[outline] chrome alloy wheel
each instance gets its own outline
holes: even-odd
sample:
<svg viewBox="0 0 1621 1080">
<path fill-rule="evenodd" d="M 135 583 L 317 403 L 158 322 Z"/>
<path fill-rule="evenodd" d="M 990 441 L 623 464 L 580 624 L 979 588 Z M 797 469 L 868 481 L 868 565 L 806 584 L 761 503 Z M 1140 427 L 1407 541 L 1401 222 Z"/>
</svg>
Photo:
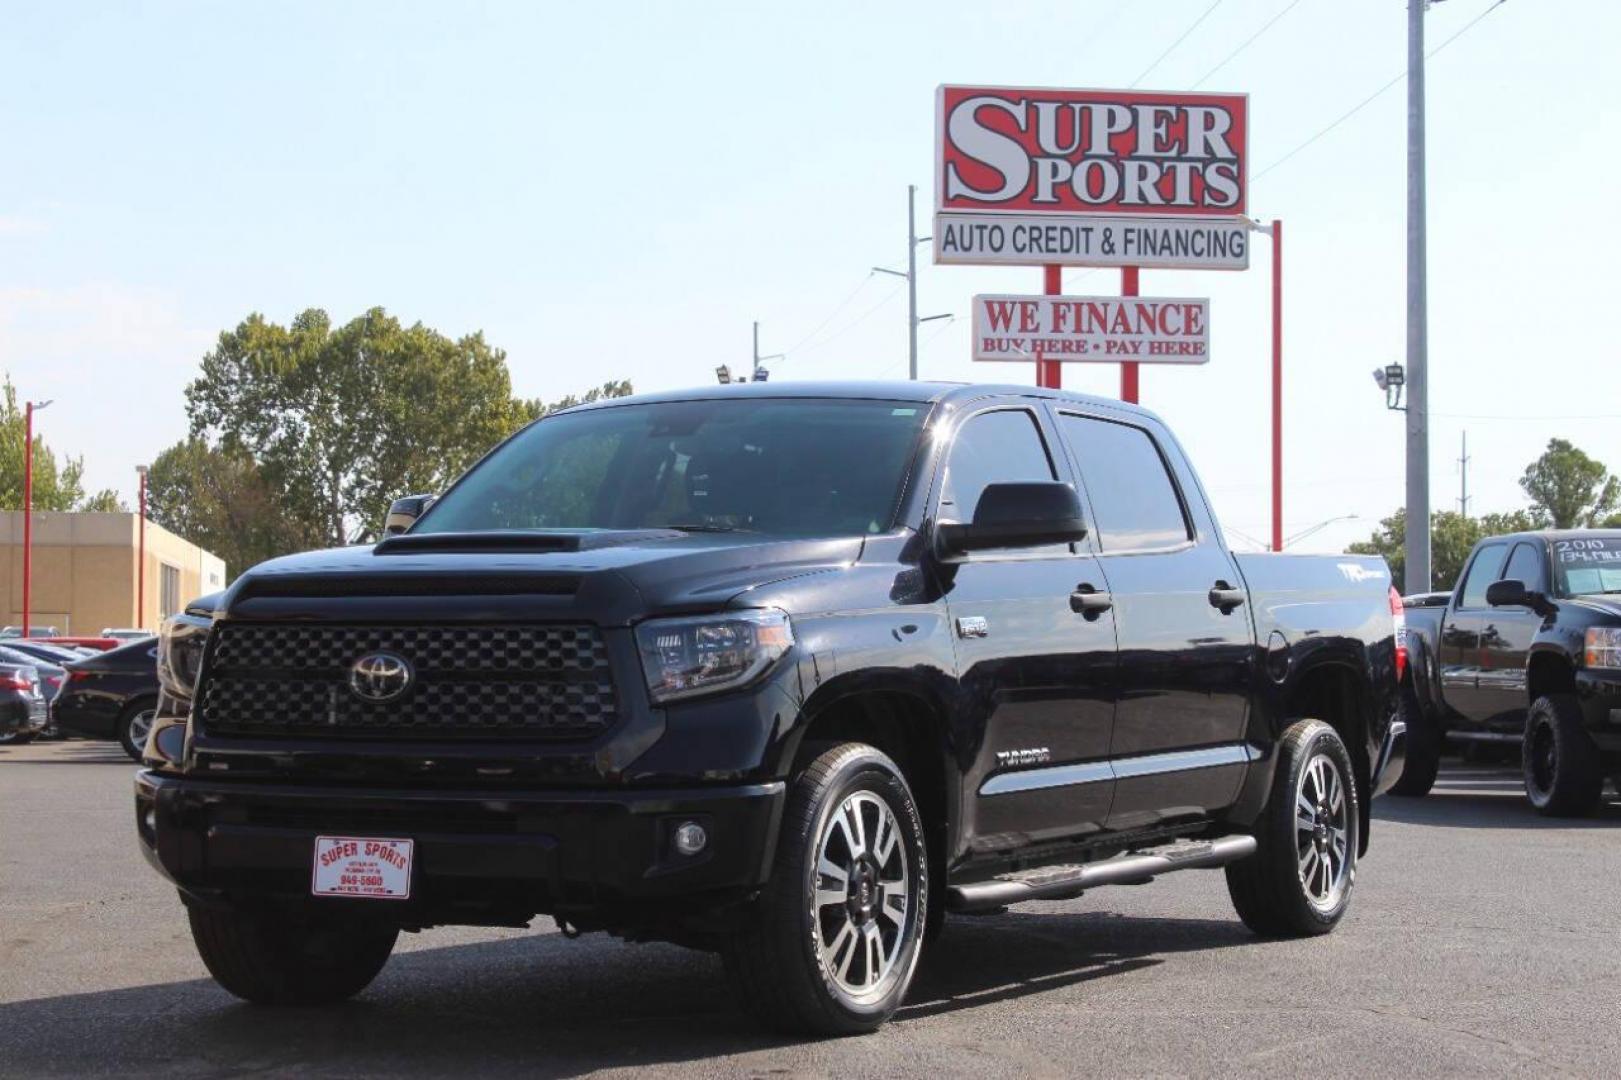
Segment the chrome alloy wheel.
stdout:
<svg viewBox="0 0 1621 1080">
<path fill-rule="evenodd" d="M 906 845 L 897 818 L 887 803 L 870 791 L 853 791 L 826 821 L 820 841 L 813 904 L 813 933 L 824 972 L 844 993 L 863 999 L 878 990 L 893 969 L 907 934 L 915 902 L 911 890 Z"/>
<path fill-rule="evenodd" d="M 1350 802 L 1346 797 L 1345 783 L 1338 766 L 1327 754 L 1314 755 L 1300 774 L 1296 796 L 1296 844 L 1299 880 L 1309 902 L 1318 911 L 1331 911 L 1341 902 L 1348 887 L 1352 855 L 1350 849 Z"/>
<path fill-rule="evenodd" d="M 152 729 L 156 714 L 156 707 L 142 710 L 132 717 L 128 726 L 129 737 L 132 744 L 138 751 L 143 751 L 148 737 Z"/>
</svg>

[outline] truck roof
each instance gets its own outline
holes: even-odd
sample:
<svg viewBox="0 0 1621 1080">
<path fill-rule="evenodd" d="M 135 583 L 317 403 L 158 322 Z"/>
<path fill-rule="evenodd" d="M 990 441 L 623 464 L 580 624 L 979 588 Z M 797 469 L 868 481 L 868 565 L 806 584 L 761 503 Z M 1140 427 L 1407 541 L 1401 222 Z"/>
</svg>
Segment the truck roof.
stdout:
<svg viewBox="0 0 1621 1080">
<path fill-rule="evenodd" d="M 1149 417 L 1152 412 L 1114 399 L 1026 385 L 912 381 L 900 380 L 830 380 L 826 381 L 774 381 L 709 385 L 640 394 L 628 397 L 602 399 L 573 407 L 567 411 L 612 407 L 623 404 L 725 399 L 739 396 L 753 398 L 834 398 L 912 401 L 934 404 L 967 401 L 987 396 L 1004 394 L 1064 401 L 1109 408 Z"/>
<path fill-rule="evenodd" d="M 1564 539 L 1591 539 L 1597 537 L 1621 541 L 1621 529 L 1609 528 L 1591 528 L 1557 529 L 1546 529 L 1500 534 L 1482 538 L 1481 543 L 1488 541 L 1537 540 L 1548 542 Z"/>
</svg>

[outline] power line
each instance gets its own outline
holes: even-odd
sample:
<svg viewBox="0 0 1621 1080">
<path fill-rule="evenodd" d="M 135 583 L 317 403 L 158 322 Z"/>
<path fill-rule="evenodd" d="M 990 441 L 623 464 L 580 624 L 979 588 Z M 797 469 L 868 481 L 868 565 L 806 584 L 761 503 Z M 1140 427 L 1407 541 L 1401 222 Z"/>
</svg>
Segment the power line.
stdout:
<svg viewBox="0 0 1621 1080">
<path fill-rule="evenodd" d="M 1128 89 L 1134 89 L 1150 74 L 1208 18 L 1216 9 L 1220 7 L 1224 0 L 1216 0 L 1168 47 L 1129 85 Z"/>
<path fill-rule="evenodd" d="M 1260 28 L 1193 84 L 1193 89 L 1200 87 L 1269 30 L 1274 25 L 1298 5 L 1302 0 L 1292 0 L 1289 4 L 1265 23 Z"/>
<path fill-rule="evenodd" d="M 1258 172 L 1251 179 L 1251 184 L 1283 164 L 1331 132 L 1406 78 L 1406 72 L 1402 71 L 1334 121 Z M 1433 57 L 1458 39 L 1504 4 L 1506 0 L 1497 1 L 1480 13 L 1452 35 L 1426 53 L 1426 58 Z"/>
<path fill-rule="evenodd" d="M 800 353 L 811 352 L 824 347 L 860 324 L 877 311 L 885 306 L 897 296 L 904 286 L 899 284 L 875 304 L 865 310 L 854 319 L 821 340 L 809 345 L 803 345 L 798 349 Z"/>
<path fill-rule="evenodd" d="M 831 323 L 855 298 L 862 291 L 873 278 L 874 274 L 869 272 L 833 309 L 825 319 L 790 348 L 785 350 L 785 355 L 790 356 L 798 351 Z"/>
</svg>

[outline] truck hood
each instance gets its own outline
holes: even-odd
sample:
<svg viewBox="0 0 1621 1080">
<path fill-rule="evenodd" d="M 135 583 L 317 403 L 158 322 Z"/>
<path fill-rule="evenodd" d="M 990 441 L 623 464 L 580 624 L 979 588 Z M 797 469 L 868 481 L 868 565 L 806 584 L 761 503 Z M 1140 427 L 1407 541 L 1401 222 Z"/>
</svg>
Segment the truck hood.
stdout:
<svg viewBox="0 0 1621 1080">
<path fill-rule="evenodd" d="M 1612 619 L 1621 619 L 1621 595 L 1593 594 L 1566 598 L 1558 603 L 1569 603 Z"/>
<path fill-rule="evenodd" d="M 847 567 L 861 555 L 864 538 L 768 539 L 745 533 L 689 533 L 655 530 L 629 531 L 405 535 L 374 545 L 321 550 L 270 560 L 245 573 L 222 597 L 217 612 L 223 618 L 416 619 L 427 617 L 510 619 L 575 619 L 624 626 L 647 615 L 712 610 L 738 603 L 752 590 L 792 578 Z"/>
</svg>

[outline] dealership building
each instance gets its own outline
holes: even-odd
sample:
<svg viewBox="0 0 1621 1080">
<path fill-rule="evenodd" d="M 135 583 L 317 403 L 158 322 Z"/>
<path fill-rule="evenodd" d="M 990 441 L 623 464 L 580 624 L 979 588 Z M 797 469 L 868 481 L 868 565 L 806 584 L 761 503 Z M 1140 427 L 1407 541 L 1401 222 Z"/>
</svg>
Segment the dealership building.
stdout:
<svg viewBox="0 0 1621 1080">
<path fill-rule="evenodd" d="M 109 627 L 157 628 L 161 620 L 195 597 L 223 588 L 227 580 L 223 560 L 153 523 L 146 521 L 144 588 L 140 571 L 142 543 L 140 517 L 131 513 L 35 512 L 33 516 L 30 622 L 33 627 L 55 627 L 63 635 L 89 636 Z M 22 620 L 23 574 L 23 513 L 0 511 L 0 624 L 20 625 Z"/>
</svg>

